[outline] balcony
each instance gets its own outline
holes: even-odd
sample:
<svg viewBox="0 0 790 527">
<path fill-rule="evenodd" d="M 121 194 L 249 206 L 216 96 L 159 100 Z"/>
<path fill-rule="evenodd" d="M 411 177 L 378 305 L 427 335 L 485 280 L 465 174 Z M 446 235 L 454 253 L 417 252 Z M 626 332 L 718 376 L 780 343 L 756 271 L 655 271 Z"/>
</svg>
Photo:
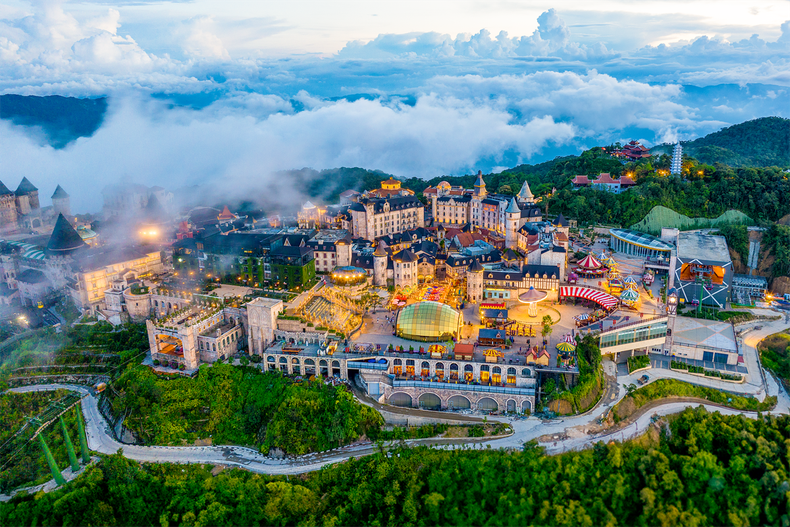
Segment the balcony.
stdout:
<svg viewBox="0 0 790 527">
<path fill-rule="evenodd" d="M 495 386 L 467 384 L 460 381 L 457 384 L 452 382 L 442 381 L 430 382 L 432 381 L 422 381 L 404 380 L 392 379 L 393 388 L 402 387 L 430 388 L 439 389 L 446 389 L 470 392 L 485 393 L 494 393 L 533 396 L 535 393 L 535 388 L 529 388 L 510 386 Z"/>
</svg>

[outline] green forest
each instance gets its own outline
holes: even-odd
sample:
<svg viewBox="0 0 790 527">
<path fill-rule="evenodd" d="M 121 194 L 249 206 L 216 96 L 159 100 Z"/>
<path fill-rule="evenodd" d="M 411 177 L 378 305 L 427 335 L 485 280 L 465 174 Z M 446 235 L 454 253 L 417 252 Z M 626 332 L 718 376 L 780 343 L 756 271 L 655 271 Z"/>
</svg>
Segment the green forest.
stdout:
<svg viewBox="0 0 790 527">
<path fill-rule="evenodd" d="M 489 450 L 446 451 L 427 448 L 401 449 L 352 460 L 301 476 L 271 477 L 238 470 L 211 471 L 211 467 L 162 464 L 141 465 L 117 455 L 110 456 L 67 487 L 51 493 L 20 497 L 0 505 L 0 524 L 8 526 L 35 525 L 483 525 L 626 526 L 788 525 L 788 500 L 790 416 L 749 418 L 708 413 L 697 407 L 652 425 L 643 437 L 627 443 L 598 444 L 584 451 L 548 456 L 532 442 L 521 451 Z"/>
<path fill-rule="evenodd" d="M 364 436 L 376 436 L 384 422 L 378 412 L 357 402 L 344 386 L 334 387 L 321 381 L 297 383 L 279 373 L 263 373 L 256 368 L 216 364 L 201 367 L 196 378 L 158 376 L 145 366 L 130 366 L 113 384 L 113 390 L 108 390 L 114 415 L 126 415 L 125 423 L 145 444 L 180 445 L 211 437 L 214 444 L 234 444 L 255 446 L 265 453 L 274 447 L 295 455 L 335 448 L 350 443 Z"/>
<path fill-rule="evenodd" d="M 28 393 L 0 393 L 0 445 L 5 445 L 24 424 L 26 417 L 38 415 L 52 401 L 62 398 L 67 393 L 64 389 L 50 392 Z M 5 493 L 21 485 L 34 485 L 48 481 L 52 477 L 43 453 L 37 440 L 26 444 L 14 459 L 3 459 L 3 467 L 0 471 L 0 493 Z M 56 424 L 45 431 L 45 439 L 56 461 L 61 469 L 68 467 L 68 457 L 61 427 Z M 63 415 L 71 438 L 75 443 L 78 437 L 77 432 L 76 410 L 72 410 Z"/>
</svg>

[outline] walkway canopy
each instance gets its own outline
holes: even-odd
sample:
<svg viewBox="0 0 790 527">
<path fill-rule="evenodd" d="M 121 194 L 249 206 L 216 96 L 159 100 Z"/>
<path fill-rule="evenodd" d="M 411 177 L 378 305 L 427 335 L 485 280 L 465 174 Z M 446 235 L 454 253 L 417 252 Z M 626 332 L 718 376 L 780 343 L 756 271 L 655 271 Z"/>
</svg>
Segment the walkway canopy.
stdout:
<svg viewBox="0 0 790 527">
<path fill-rule="evenodd" d="M 618 299 L 611 295 L 605 292 L 589 288 L 572 286 L 564 286 L 560 288 L 560 297 L 575 297 L 590 300 L 607 309 L 611 309 L 617 306 L 618 302 Z"/>
</svg>

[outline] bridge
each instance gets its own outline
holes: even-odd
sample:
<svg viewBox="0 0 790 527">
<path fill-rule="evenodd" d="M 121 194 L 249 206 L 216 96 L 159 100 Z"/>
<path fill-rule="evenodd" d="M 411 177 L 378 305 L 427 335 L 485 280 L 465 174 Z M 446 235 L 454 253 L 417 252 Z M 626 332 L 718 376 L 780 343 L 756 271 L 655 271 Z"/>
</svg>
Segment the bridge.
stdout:
<svg viewBox="0 0 790 527">
<path fill-rule="evenodd" d="M 71 468 L 75 473 L 79 468 L 79 463 L 73 443 L 68 433 L 63 416 L 73 408 L 77 406 L 77 415 L 80 455 L 83 464 L 89 464 L 90 457 L 80 404 L 85 395 L 70 391 L 63 397 L 55 401 L 50 402 L 47 406 L 39 415 L 29 418 L 4 444 L 0 445 L 0 460 L 3 460 L 0 469 L 5 469 L 30 441 L 37 439 L 42 449 L 54 479 L 59 486 L 66 483 L 56 462 L 45 440 L 44 430 L 58 420 L 62 430 Z"/>
</svg>

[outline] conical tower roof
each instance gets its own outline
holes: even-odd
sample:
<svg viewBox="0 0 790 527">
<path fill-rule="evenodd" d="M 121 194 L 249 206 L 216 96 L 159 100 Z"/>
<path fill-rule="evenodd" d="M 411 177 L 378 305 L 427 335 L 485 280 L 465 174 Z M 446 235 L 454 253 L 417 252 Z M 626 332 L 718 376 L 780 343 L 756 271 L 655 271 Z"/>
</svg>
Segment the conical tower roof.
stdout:
<svg viewBox="0 0 790 527">
<path fill-rule="evenodd" d="M 218 220 L 234 219 L 235 218 L 234 214 L 230 211 L 228 206 L 226 205 L 225 205 L 221 213 L 217 216 Z"/>
<path fill-rule="evenodd" d="M 478 173 L 476 181 L 474 186 L 477 187 L 485 187 L 485 183 L 484 183 L 482 175 L 482 171 L 478 171 Z"/>
<path fill-rule="evenodd" d="M 13 192 L 9 189 L 1 182 L 0 183 L 0 196 L 4 195 L 13 194 Z"/>
<path fill-rule="evenodd" d="M 62 255 L 69 254 L 74 251 L 82 248 L 86 246 L 79 234 L 66 219 L 63 214 L 59 214 L 57 219 L 51 236 L 47 245 L 47 252 L 56 255 Z"/>
<path fill-rule="evenodd" d="M 53 194 L 51 198 L 52 199 L 63 199 L 68 198 L 70 197 L 63 188 L 59 185 L 58 185 Z"/>
<path fill-rule="evenodd" d="M 521 201 L 530 202 L 534 201 L 534 196 L 531 190 L 527 181 L 525 180 L 518 194 L 518 197 Z"/>
<path fill-rule="evenodd" d="M 506 213 L 519 213 L 521 212 L 519 208 L 515 198 L 511 198 L 510 204 L 506 210 Z"/>
<path fill-rule="evenodd" d="M 377 248 L 373 254 L 380 257 L 383 256 L 387 256 L 386 248 L 386 244 L 384 240 L 380 240 L 380 241 Z"/>
<path fill-rule="evenodd" d="M 38 189 L 24 176 L 18 187 L 16 191 L 16 195 L 19 196 L 38 191 Z"/>
<path fill-rule="evenodd" d="M 561 227 L 566 227 L 569 225 L 567 220 L 562 213 L 560 213 L 553 223 L 554 226 Z"/>
</svg>

